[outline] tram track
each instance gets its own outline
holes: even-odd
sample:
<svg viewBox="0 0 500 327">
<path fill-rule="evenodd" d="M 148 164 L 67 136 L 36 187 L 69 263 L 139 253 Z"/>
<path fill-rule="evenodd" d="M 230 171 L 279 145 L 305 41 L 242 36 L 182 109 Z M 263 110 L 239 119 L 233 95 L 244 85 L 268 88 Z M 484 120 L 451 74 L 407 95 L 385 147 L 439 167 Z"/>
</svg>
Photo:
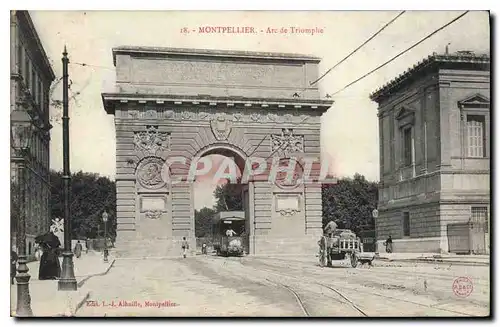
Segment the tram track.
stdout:
<svg viewBox="0 0 500 327">
<path fill-rule="evenodd" d="M 264 277 L 260 277 L 268 283 L 285 290 L 292 295 L 299 307 L 301 312 L 304 317 L 310 317 L 314 315 L 310 313 L 316 310 L 312 308 L 308 309 L 309 305 L 303 295 L 301 295 L 302 291 L 291 285 L 274 279 L 268 278 L 269 276 Z M 315 293 L 314 296 L 324 296 L 330 300 L 334 300 L 351 308 L 358 314 L 367 317 L 369 316 L 344 294 L 340 291 L 330 286 L 320 283 L 315 282 L 314 284 L 327 289 L 335 294 L 334 296 L 330 296 L 321 292 L 313 292 L 309 289 L 308 292 Z M 256 269 L 255 267 L 249 266 L 254 270 L 261 273 L 264 272 L 268 274 L 280 275 L 272 271 L 261 269 Z M 224 260 L 224 263 L 219 267 L 234 274 L 234 271 L 229 268 Z M 245 266 L 242 260 L 230 260 L 240 265 Z M 210 262 L 218 261 L 218 257 L 210 257 Z M 297 279 L 294 275 L 292 279 Z M 291 277 L 293 276 L 286 275 L 286 277 Z"/>
<path fill-rule="evenodd" d="M 380 275 L 387 275 L 388 272 L 393 273 L 400 276 L 417 277 L 424 279 L 439 279 L 448 281 L 453 279 L 457 277 L 457 276 L 447 274 L 425 273 L 414 272 L 408 271 L 402 271 L 398 269 L 391 267 L 384 267 L 384 271 L 378 271 L 370 267 L 370 273 Z M 289 261 L 281 258 L 258 258 L 257 260 L 264 262 L 273 260 L 282 262 L 289 263 Z M 292 260 L 293 262 L 298 263 L 302 266 L 310 268 L 310 263 L 297 260 Z M 475 285 L 485 286 L 489 285 L 481 281 L 475 281 Z"/>
<path fill-rule="evenodd" d="M 309 317 L 310 315 L 308 311 L 305 306 L 304 302 L 303 301 L 298 293 L 288 286 L 282 283 L 278 283 L 267 278 L 265 280 L 275 285 L 280 286 L 287 290 L 288 291 L 292 294 L 293 294 L 302 311 L 304 315 L 304 316 Z"/>
<path fill-rule="evenodd" d="M 249 265 L 240 261 L 242 265 L 251 267 L 257 270 L 266 272 L 270 274 L 277 275 L 281 277 L 286 276 L 286 277 L 299 280 L 302 283 L 307 283 L 312 284 L 319 285 L 326 288 L 331 290 L 336 293 L 340 296 L 360 313 L 367 318 L 369 316 L 364 310 L 360 309 L 358 305 L 353 301 L 346 296 L 339 290 L 337 288 L 345 289 L 356 292 L 378 297 L 411 304 L 431 309 L 460 315 L 461 316 L 476 317 L 474 316 L 480 317 L 479 316 L 453 310 L 441 308 L 439 308 L 439 304 L 430 305 L 424 304 L 418 302 L 400 298 L 398 298 L 374 292 L 362 290 L 358 288 L 348 287 L 344 285 L 340 286 L 322 283 L 306 278 L 291 275 L 278 271 L 270 269 L 260 268 L 262 267 L 256 268 L 255 266 Z"/>
</svg>

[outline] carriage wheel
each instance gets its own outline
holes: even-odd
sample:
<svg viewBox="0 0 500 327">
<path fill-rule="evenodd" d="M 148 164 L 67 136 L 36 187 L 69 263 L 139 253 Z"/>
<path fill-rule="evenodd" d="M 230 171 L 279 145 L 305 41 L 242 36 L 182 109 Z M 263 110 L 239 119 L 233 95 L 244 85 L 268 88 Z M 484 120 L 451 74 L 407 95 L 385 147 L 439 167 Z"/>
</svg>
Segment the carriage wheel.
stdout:
<svg viewBox="0 0 500 327">
<path fill-rule="evenodd" d="M 351 253 L 350 257 L 350 261 L 352 268 L 356 268 L 358 263 L 357 257 L 355 253 Z"/>
<path fill-rule="evenodd" d="M 323 267 L 327 265 L 327 259 L 328 253 L 327 255 L 326 241 L 324 237 L 322 237 L 319 242 L 319 248 L 320 246 L 319 253 L 319 263 L 320 267 Z"/>
</svg>

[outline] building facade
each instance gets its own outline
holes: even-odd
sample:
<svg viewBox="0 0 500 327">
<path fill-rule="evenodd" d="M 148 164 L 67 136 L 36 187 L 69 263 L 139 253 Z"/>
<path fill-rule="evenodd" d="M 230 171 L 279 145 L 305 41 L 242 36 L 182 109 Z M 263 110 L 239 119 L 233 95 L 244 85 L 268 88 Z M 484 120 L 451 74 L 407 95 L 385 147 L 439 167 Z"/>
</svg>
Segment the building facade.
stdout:
<svg viewBox="0 0 500 327">
<path fill-rule="evenodd" d="M 490 178 L 490 59 L 488 55 L 477 55 L 467 50 L 451 54 L 439 55 L 433 54 L 372 94 L 371 99 L 378 103 L 380 158 L 379 215 L 375 222 L 380 252 L 386 251 L 382 243 L 390 234 L 394 241 L 393 246 L 394 252 L 426 252 L 489 253 Z"/>
<path fill-rule="evenodd" d="M 11 11 L 10 30 L 11 35 L 10 50 L 11 62 L 10 66 L 11 104 L 11 124 L 30 122 L 32 129 L 30 147 L 27 157 L 25 173 L 26 207 L 26 226 L 27 242 L 26 247 L 28 256 L 33 255 L 34 239 L 37 235 L 48 231 L 50 223 L 50 198 L 51 194 L 49 178 L 49 153 L 51 125 L 49 121 L 49 91 L 55 76 L 30 16 L 27 11 Z M 15 192 L 17 186 L 17 168 L 14 162 L 11 166 L 11 190 Z M 12 244 L 15 244 L 16 232 L 16 217 L 11 217 L 11 232 Z M 10 156 L 14 155 L 12 147 Z"/>
<path fill-rule="evenodd" d="M 106 112 L 115 116 L 117 148 L 116 162 L 117 212 L 117 251 L 123 256 L 156 256 L 179 255 L 181 238 L 186 236 L 195 250 L 193 182 L 167 183 L 171 179 L 184 178 L 193 159 L 215 154 L 234 158 L 241 172 L 248 158 L 320 156 L 320 117 L 332 105 L 332 101 L 321 100 L 318 87 L 307 84 L 318 77 L 318 58 L 294 54 L 140 47 L 120 47 L 112 50 L 116 69 L 116 92 L 102 95 Z M 250 179 L 242 188 L 242 192 L 250 254 L 307 252 L 313 255 L 317 250 L 317 238 L 322 232 L 322 208 L 321 185 L 270 183 L 266 180 Z M 162 170 L 167 159 L 185 157 L 185 163 Z"/>
</svg>

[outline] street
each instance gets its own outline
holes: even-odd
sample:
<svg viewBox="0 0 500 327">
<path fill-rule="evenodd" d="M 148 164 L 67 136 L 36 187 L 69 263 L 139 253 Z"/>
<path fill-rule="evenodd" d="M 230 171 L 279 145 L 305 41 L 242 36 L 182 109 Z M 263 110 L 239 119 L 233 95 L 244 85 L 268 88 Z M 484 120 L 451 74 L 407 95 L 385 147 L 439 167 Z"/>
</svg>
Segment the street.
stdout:
<svg viewBox="0 0 500 327">
<path fill-rule="evenodd" d="M 301 258 L 287 257 L 273 258 L 257 257 L 229 258 L 210 256 L 197 256 L 184 259 L 173 259 L 117 260 L 108 274 L 90 279 L 83 286 L 91 290 L 91 298 L 77 311 L 76 316 L 271 316 L 352 317 L 471 316 L 484 316 L 489 314 L 489 266 L 466 266 L 451 264 L 408 263 L 375 261 L 373 267 L 363 266 L 349 268 L 346 263 L 336 263 L 333 268 L 320 268 L 314 258 Z M 454 279 L 467 276 L 473 283 L 473 291 L 467 296 L 456 295 L 453 290 Z"/>
</svg>

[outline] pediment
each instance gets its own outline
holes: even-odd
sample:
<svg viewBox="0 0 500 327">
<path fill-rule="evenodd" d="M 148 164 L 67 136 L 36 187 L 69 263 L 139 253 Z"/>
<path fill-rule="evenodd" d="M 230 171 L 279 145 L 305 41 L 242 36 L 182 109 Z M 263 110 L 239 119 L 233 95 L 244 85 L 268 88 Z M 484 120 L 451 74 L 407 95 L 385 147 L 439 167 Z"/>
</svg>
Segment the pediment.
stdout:
<svg viewBox="0 0 500 327">
<path fill-rule="evenodd" d="M 396 113 L 395 117 L 397 120 L 401 120 L 409 116 L 414 116 L 415 114 L 415 109 L 412 108 L 408 106 L 402 106 Z"/>
<path fill-rule="evenodd" d="M 459 101 L 458 104 L 460 108 L 489 108 L 490 104 L 490 99 L 482 94 L 477 93 L 475 94 L 467 97 Z"/>
</svg>

